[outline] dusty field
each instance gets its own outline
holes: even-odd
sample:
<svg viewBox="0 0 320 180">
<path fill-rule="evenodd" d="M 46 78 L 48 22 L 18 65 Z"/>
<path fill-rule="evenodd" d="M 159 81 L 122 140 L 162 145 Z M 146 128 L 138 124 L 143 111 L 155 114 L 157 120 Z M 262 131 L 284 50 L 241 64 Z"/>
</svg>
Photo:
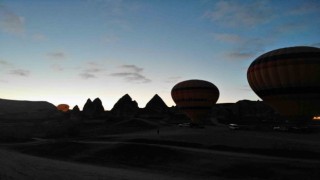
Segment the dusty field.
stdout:
<svg viewBox="0 0 320 180">
<path fill-rule="evenodd" d="M 159 135 L 156 130 L 118 135 L 111 135 L 88 139 L 70 139 L 62 141 L 40 141 L 29 143 L 19 143 L 1 146 L 9 150 L 0 150 L 0 167 L 6 167 L 0 170 L 0 179 L 100 179 L 291 179 L 320 179 L 320 145 L 318 133 L 302 134 L 275 132 L 231 131 L 224 127 L 208 127 L 201 129 L 197 129 L 173 127 L 160 128 Z"/>
</svg>

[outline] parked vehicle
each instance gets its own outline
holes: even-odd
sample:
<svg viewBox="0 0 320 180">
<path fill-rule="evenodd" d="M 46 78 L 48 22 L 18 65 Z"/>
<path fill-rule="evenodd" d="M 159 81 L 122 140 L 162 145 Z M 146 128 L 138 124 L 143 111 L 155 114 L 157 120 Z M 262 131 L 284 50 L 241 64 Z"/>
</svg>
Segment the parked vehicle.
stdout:
<svg viewBox="0 0 320 180">
<path fill-rule="evenodd" d="M 239 125 L 235 124 L 229 124 L 229 128 L 232 130 L 236 130 L 239 129 Z"/>
</svg>

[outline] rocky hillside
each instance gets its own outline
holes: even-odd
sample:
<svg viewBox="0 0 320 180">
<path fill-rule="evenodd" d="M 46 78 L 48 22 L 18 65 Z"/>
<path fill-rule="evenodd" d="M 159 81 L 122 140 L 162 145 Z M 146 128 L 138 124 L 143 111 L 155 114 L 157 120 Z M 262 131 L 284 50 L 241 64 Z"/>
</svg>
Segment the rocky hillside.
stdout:
<svg viewBox="0 0 320 180">
<path fill-rule="evenodd" d="M 126 94 L 118 100 L 115 104 L 111 110 L 111 113 L 116 116 L 121 116 L 125 117 L 128 116 L 132 116 L 136 114 L 139 109 L 138 104 L 136 101 L 132 100 L 132 98 L 127 94 Z"/>
<path fill-rule="evenodd" d="M 83 116 L 89 118 L 94 118 L 98 117 L 104 112 L 104 108 L 100 99 L 99 98 L 95 98 L 97 99 L 94 99 L 94 101 L 91 101 L 91 99 L 88 99 L 85 104 L 83 108 Z"/>
<path fill-rule="evenodd" d="M 0 99 L 0 118 L 3 119 L 13 119 L 17 120 L 24 119 L 41 119 L 56 118 L 61 116 L 61 114 L 54 105 L 48 102 L 42 101 L 26 101 L 14 100 Z"/>
<path fill-rule="evenodd" d="M 153 113 L 164 113 L 169 111 L 169 108 L 168 107 L 158 94 L 155 94 L 151 100 L 147 103 L 144 109 L 148 112 Z"/>
</svg>

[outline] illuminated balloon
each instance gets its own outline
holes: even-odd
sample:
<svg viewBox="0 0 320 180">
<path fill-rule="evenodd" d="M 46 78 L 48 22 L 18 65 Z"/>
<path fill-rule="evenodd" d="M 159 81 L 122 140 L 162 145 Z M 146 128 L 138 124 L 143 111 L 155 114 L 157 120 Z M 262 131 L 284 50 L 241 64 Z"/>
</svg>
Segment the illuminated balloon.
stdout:
<svg viewBox="0 0 320 180">
<path fill-rule="evenodd" d="M 203 118 L 205 118 L 212 107 L 217 101 L 219 97 L 219 91 L 217 87 L 213 84 L 207 81 L 201 80 L 189 80 L 178 83 L 174 86 L 171 92 L 172 99 L 181 110 L 191 119 L 194 124 L 199 124 Z"/>
<path fill-rule="evenodd" d="M 69 111 L 69 105 L 65 104 L 59 104 L 57 107 L 58 110 L 65 112 Z"/>
<path fill-rule="evenodd" d="M 313 117 L 313 120 L 318 121 L 320 121 L 320 116 L 317 116 Z"/>
<path fill-rule="evenodd" d="M 295 119 L 300 121 L 305 120 L 311 120 L 312 117 L 320 114 L 320 48 L 301 46 L 299 47 L 291 47 L 274 50 L 264 54 L 255 59 L 249 67 L 247 73 L 247 78 L 250 86 L 257 95 L 281 114 L 289 119 Z"/>
</svg>

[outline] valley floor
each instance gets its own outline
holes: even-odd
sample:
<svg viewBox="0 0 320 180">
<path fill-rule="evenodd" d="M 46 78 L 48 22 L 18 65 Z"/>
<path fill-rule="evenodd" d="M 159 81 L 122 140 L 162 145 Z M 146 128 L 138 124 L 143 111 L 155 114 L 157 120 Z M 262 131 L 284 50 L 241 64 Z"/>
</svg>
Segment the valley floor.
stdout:
<svg viewBox="0 0 320 180">
<path fill-rule="evenodd" d="M 300 134 L 294 133 L 276 132 L 230 131 L 227 127 L 213 126 L 208 126 L 202 129 L 171 126 L 155 130 L 133 133 L 113 135 L 108 135 L 92 138 L 53 140 L 38 139 L 33 142 L 6 144 L 1 144 L 0 157 L 0 180 L 13 179 L 57 179 L 61 180 L 68 179 L 177 179 L 297 179 L 320 179 L 319 169 L 320 165 L 320 150 L 319 133 Z"/>
</svg>

